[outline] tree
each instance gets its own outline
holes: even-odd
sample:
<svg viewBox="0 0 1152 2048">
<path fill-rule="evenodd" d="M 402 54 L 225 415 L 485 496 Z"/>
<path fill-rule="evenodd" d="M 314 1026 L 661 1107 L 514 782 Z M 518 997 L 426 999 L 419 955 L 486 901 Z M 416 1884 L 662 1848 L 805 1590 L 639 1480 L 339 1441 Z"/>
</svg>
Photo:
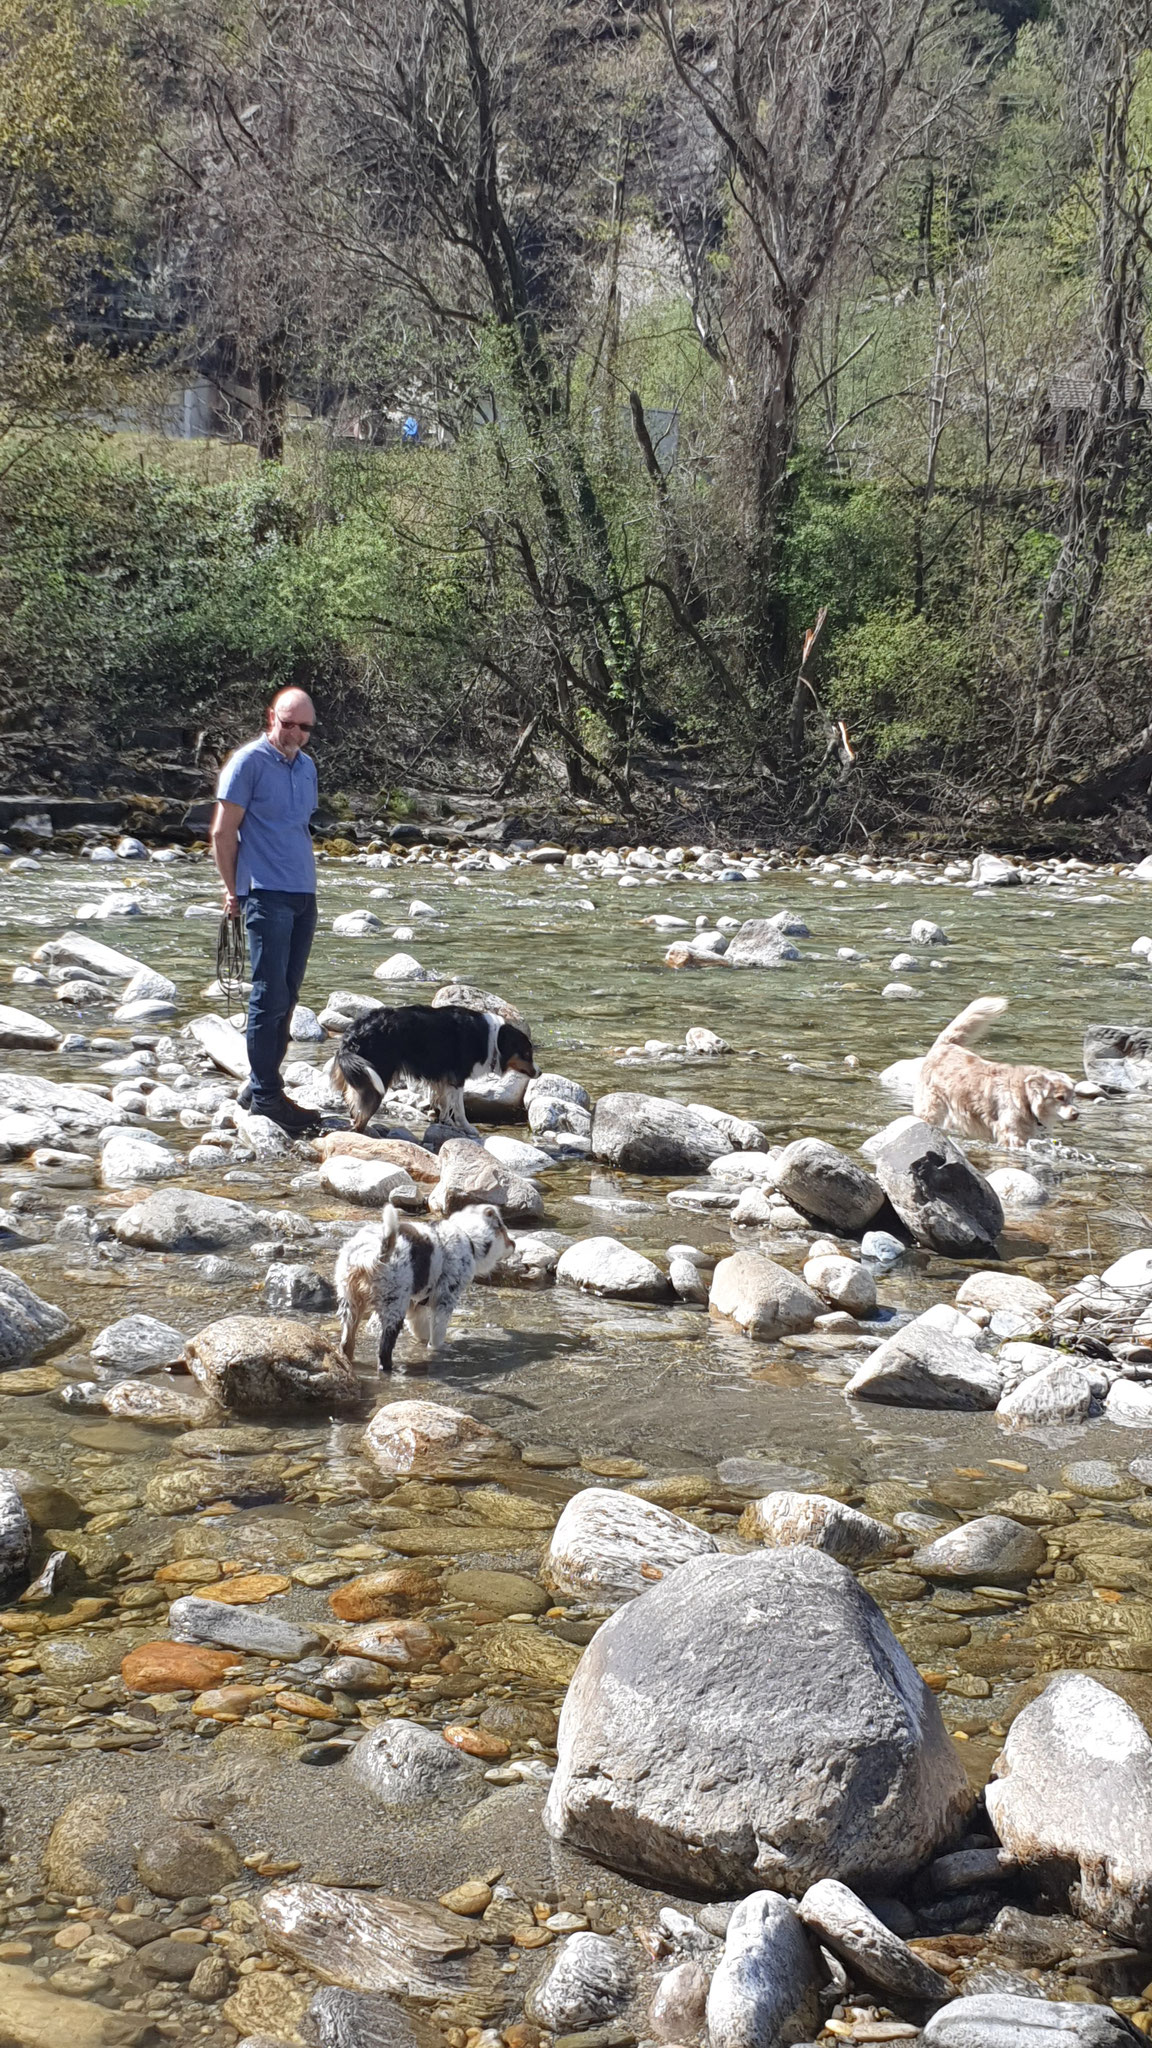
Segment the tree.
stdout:
<svg viewBox="0 0 1152 2048">
<path fill-rule="evenodd" d="M 788 507 L 790 465 L 797 442 L 802 343 L 849 232 L 902 161 L 921 150 L 935 120 L 969 85 L 971 66 L 954 58 L 933 78 L 930 64 L 957 14 L 945 0 L 731 0 L 715 33 L 706 19 L 686 25 L 674 0 L 657 0 L 659 26 L 679 83 L 720 141 L 730 220 L 722 278 L 698 285 L 698 299 L 716 310 L 706 321 L 708 342 L 728 374 L 732 395 L 726 470 L 739 514 L 740 596 L 747 687 L 764 708 L 778 696 L 788 661 L 788 620 L 777 577 L 778 537 Z M 686 253 L 700 275 L 701 251 Z"/>
</svg>

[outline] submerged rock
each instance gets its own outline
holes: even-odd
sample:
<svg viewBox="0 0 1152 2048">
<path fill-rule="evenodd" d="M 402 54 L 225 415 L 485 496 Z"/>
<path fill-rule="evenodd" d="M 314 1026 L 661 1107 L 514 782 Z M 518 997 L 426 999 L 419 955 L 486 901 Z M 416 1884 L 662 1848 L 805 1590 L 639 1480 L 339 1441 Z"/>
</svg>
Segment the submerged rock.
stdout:
<svg viewBox="0 0 1152 2048">
<path fill-rule="evenodd" d="M 422 1400 L 397 1401 L 378 1410 L 364 1432 L 363 1446 L 365 1454 L 384 1476 L 438 1477 L 467 1476 L 506 1466 L 519 1458 L 515 1447 L 488 1426 L 461 1411 L 442 1404 Z"/>
<path fill-rule="evenodd" d="M 561 1713 L 558 1766 L 544 1817 L 550 1834 L 618 1868 L 654 1881 L 729 1894 L 748 1885 L 798 1892 L 823 1876 L 837 1876 L 877 1890 L 892 1886 L 930 1857 L 968 1811 L 972 1796 L 934 1700 L 876 1606 L 846 1569 L 810 1548 L 692 1559 L 604 1623 L 584 1654 Z"/>
<path fill-rule="evenodd" d="M 408 1807 L 434 1798 L 468 1796 L 481 1797 L 485 1789 L 481 1765 L 448 1744 L 440 1733 L 399 1720 L 392 1720 L 367 1732 L 351 1752 L 345 1769 L 374 1801 L 385 1807 Z"/>
<path fill-rule="evenodd" d="M 269 1943 L 324 1980 L 355 1990 L 387 1993 L 423 2003 L 437 2003 L 465 1992 L 471 1984 L 494 1986 L 490 1965 L 472 1954 L 477 1944 L 466 1923 L 445 1911 L 379 1893 L 338 1890 L 315 1884 L 300 1883 L 271 1889 L 259 1900 L 258 1911 Z"/>
<path fill-rule="evenodd" d="M 1152 1939 L 1152 1741 L 1132 1707 L 1085 1673 L 1060 1674 L 1014 1720 L 985 1792 L 989 1815 L 1004 1847 L 1043 1884 L 1061 1881 L 1070 1887 L 1078 1914 L 1118 1939 L 1145 1947 Z"/>
<path fill-rule="evenodd" d="M 280 1317 L 261 1318 L 236 1315 L 211 1324 L 189 1341 L 185 1354 L 190 1371 L 212 1398 L 224 1407 L 244 1413 L 268 1407 L 301 1404 L 346 1407 L 360 1399 L 360 1383 L 342 1355 L 333 1351 L 320 1335 L 306 1325 Z"/>
<path fill-rule="evenodd" d="M 633 1599 L 693 1557 L 716 1551 L 714 1537 L 658 1505 L 632 1495 L 592 1486 L 577 1493 L 566 1505 L 555 1528 L 544 1566 L 547 1579 L 562 1594 L 614 1604 Z"/>
</svg>

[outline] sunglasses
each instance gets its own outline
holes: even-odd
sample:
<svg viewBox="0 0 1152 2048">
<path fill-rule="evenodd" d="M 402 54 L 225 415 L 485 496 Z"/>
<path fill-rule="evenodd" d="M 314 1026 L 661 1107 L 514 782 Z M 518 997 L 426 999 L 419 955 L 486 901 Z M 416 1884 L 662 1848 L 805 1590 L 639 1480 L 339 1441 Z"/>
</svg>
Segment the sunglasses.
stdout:
<svg viewBox="0 0 1152 2048">
<path fill-rule="evenodd" d="M 287 727 L 293 727 L 305 733 L 311 733 L 315 728 L 314 723 L 295 719 L 280 718 L 280 723 Z"/>
</svg>

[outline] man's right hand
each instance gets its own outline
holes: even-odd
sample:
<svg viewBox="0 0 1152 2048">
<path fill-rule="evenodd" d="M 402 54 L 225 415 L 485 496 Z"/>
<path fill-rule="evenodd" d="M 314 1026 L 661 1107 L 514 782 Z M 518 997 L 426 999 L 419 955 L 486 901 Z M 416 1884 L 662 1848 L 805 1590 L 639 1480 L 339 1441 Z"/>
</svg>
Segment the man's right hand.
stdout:
<svg viewBox="0 0 1152 2048">
<path fill-rule="evenodd" d="M 231 891 L 225 890 L 224 915 L 229 919 L 239 919 L 242 913 L 242 903 L 240 898 Z"/>
</svg>

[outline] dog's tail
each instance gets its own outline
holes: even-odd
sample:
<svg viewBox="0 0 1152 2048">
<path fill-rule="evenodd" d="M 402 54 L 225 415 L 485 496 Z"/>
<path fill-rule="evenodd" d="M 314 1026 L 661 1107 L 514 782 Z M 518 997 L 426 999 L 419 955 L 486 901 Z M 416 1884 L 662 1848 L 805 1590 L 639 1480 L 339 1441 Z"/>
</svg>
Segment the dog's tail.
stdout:
<svg viewBox="0 0 1152 2048">
<path fill-rule="evenodd" d="M 930 1050 L 934 1051 L 949 1046 L 970 1046 L 984 1036 L 998 1017 L 1008 1009 L 1007 999 L 999 997 L 982 997 L 975 1000 L 938 1034 Z"/>
<path fill-rule="evenodd" d="M 395 1249 L 402 1227 L 402 1220 L 395 1207 L 390 1203 L 384 1203 L 380 1215 L 380 1239 L 379 1260 L 383 1262 L 389 1258 Z"/>
<path fill-rule="evenodd" d="M 364 1132 L 386 1094 L 385 1083 L 374 1067 L 356 1051 L 341 1044 L 333 1057 L 332 1069 L 335 1080 L 345 1096 L 355 1131 Z"/>
</svg>

